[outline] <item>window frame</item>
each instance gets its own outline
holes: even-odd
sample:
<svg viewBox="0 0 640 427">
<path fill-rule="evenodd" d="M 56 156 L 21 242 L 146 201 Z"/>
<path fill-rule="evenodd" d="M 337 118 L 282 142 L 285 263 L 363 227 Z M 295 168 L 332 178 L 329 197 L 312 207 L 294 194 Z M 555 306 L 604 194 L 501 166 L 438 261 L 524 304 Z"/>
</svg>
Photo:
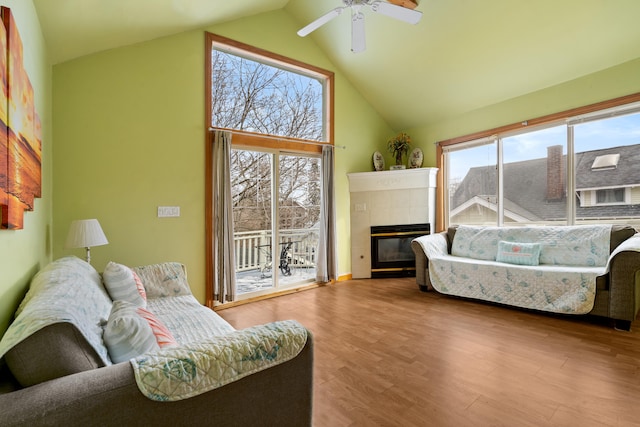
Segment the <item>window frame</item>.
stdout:
<svg viewBox="0 0 640 427">
<path fill-rule="evenodd" d="M 277 66 L 281 68 L 319 79 L 324 79 L 324 109 L 323 113 L 324 127 L 324 141 L 310 141 L 296 138 L 270 135 L 231 129 L 224 129 L 233 132 L 232 145 L 237 148 L 258 149 L 270 151 L 275 149 L 281 152 L 321 154 L 323 145 L 335 145 L 334 139 L 335 131 L 334 120 L 335 110 L 334 106 L 335 78 L 333 72 L 316 66 L 209 32 L 205 32 L 205 182 L 205 281 L 206 289 L 205 294 L 206 306 L 214 308 L 213 291 L 214 282 L 213 253 L 213 190 L 211 177 L 213 176 L 213 130 L 222 128 L 212 128 L 212 79 L 211 72 L 212 64 L 211 51 L 214 44 L 221 50 L 255 61 Z"/>
<path fill-rule="evenodd" d="M 630 188 L 620 187 L 616 187 L 614 188 L 605 188 L 593 190 L 591 193 L 592 195 L 592 206 L 613 206 L 626 205 L 630 204 Z M 598 194 L 602 192 L 615 192 L 617 191 L 621 191 L 623 200 L 621 201 L 610 201 L 598 202 Z M 605 197 L 606 200 L 606 194 Z"/>
<path fill-rule="evenodd" d="M 568 142 L 573 153 L 573 125 L 608 117 L 612 117 L 629 105 L 640 101 L 640 92 L 624 96 L 531 119 L 440 141 L 436 143 L 436 160 L 438 169 L 436 193 L 436 217 L 437 231 L 444 231 L 448 226 L 448 194 L 445 190 L 447 169 L 445 151 L 452 150 L 468 145 L 472 145 L 477 141 L 502 138 L 524 132 L 527 128 L 532 130 L 562 124 L 567 124 Z M 575 220 L 575 209 L 572 197 L 567 197 L 567 210 L 572 212 L 567 217 L 567 222 L 572 224 Z M 573 156 L 568 156 L 567 170 L 573 170 Z M 573 176 L 567 176 L 567 189 L 572 184 Z"/>
</svg>

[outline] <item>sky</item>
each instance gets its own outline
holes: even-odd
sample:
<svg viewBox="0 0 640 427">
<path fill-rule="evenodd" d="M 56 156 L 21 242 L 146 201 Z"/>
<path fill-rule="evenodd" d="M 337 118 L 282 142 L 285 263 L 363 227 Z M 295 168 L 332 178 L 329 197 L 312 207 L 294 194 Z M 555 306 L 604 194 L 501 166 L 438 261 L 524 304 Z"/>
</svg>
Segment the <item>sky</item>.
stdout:
<svg viewBox="0 0 640 427">
<path fill-rule="evenodd" d="M 580 124 L 574 126 L 574 143 L 576 152 L 581 152 L 610 147 L 640 144 L 640 113 L 627 115 Z M 562 125 L 542 130 L 509 137 L 503 139 L 504 162 L 507 163 L 532 159 L 543 158 L 547 156 L 547 147 L 553 145 L 563 145 L 566 155 L 567 125 Z M 491 164 L 495 164 L 497 155 L 495 145 L 494 144 L 452 153 L 450 158 L 451 180 L 463 179 L 471 167 L 484 166 Z"/>
</svg>

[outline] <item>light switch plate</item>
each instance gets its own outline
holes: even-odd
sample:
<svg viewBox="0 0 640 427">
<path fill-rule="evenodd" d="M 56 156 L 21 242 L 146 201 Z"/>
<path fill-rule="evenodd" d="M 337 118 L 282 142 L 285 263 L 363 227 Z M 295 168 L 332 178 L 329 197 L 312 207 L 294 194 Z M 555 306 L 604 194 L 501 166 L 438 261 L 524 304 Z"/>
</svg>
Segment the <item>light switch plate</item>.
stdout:
<svg viewBox="0 0 640 427">
<path fill-rule="evenodd" d="M 158 206 L 157 215 L 159 217 L 179 217 L 180 215 L 180 207 L 178 206 Z"/>
</svg>

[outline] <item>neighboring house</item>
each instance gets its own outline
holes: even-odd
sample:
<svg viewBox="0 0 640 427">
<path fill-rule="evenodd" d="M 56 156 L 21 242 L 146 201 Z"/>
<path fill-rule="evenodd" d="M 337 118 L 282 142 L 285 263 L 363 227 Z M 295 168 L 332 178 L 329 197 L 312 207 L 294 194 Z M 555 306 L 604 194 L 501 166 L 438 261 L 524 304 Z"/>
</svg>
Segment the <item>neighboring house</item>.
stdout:
<svg viewBox="0 0 640 427">
<path fill-rule="evenodd" d="M 575 205 L 577 218 L 609 221 L 631 218 L 640 218 L 640 144 L 576 153 L 575 159 L 576 183 Z M 504 164 L 504 212 L 505 222 L 541 222 L 566 220 L 566 189 L 565 174 L 566 156 L 562 154 L 562 146 L 548 147 L 548 157 Z M 497 171 L 494 165 L 471 168 L 450 199 L 450 224 L 495 222 L 497 215 Z"/>
</svg>

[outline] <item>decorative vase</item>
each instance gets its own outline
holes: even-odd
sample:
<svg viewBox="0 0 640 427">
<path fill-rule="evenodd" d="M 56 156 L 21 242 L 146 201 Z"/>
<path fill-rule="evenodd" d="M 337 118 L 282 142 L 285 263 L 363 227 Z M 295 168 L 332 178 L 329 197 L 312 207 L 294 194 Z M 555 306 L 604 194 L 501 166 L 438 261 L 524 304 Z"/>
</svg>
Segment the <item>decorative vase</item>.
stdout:
<svg viewBox="0 0 640 427">
<path fill-rule="evenodd" d="M 396 151 L 395 154 L 395 160 L 396 164 L 390 167 L 390 170 L 401 170 L 406 168 L 406 167 L 403 163 L 403 152 L 401 151 Z"/>
</svg>

